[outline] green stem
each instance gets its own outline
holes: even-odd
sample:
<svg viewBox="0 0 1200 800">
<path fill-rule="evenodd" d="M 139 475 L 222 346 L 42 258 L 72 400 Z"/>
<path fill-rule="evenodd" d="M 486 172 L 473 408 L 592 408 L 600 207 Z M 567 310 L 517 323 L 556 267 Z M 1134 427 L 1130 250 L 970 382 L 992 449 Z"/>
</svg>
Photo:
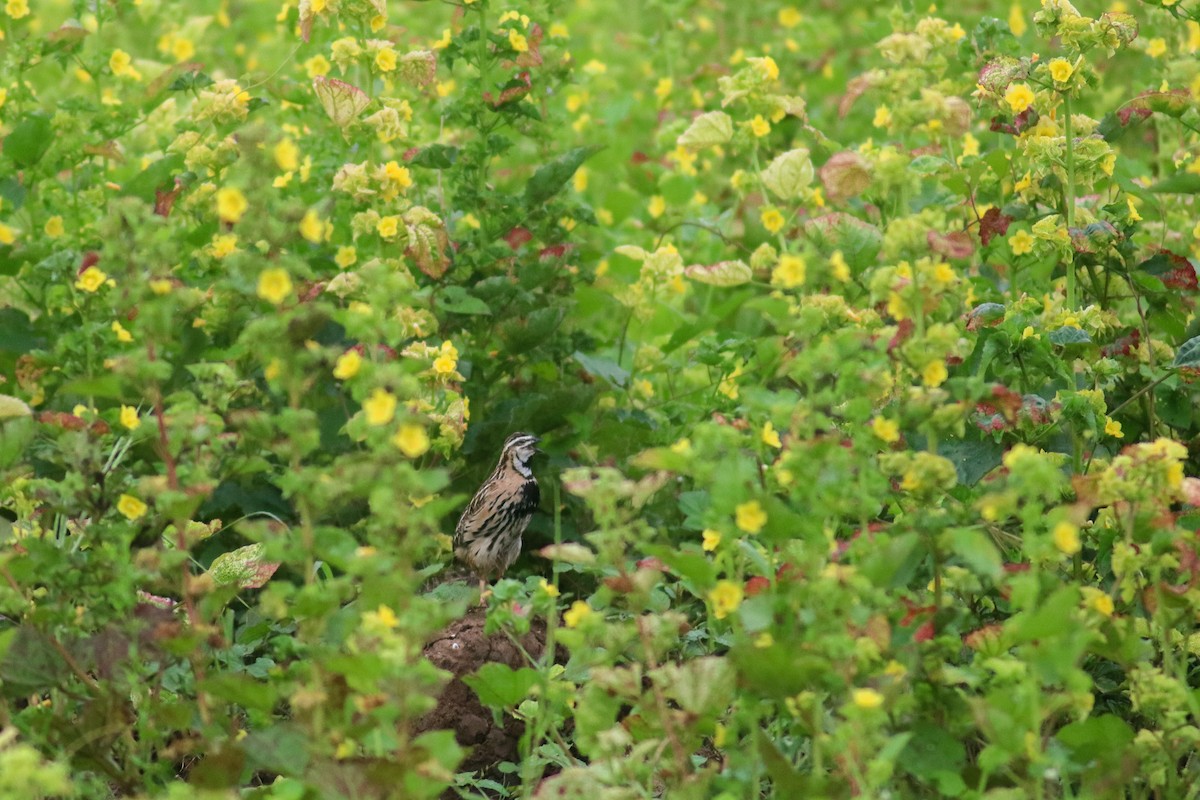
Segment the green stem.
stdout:
<svg viewBox="0 0 1200 800">
<path fill-rule="evenodd" d="M 1067 179 L 1064 198 L 1065 206 L 1066 224 L 1069 232 L 1074 226 L 1075 206 L 1075 188 L 1074 155 L 1071 100 L 1069 94 L 1063 94 L 1066 173 Z M 1077 278 L 1075 270 L 1074 255 L 1066 265 L 1067 289 L 1067 309 L 1072 310 L 1077 309 Z"/>
</svg>

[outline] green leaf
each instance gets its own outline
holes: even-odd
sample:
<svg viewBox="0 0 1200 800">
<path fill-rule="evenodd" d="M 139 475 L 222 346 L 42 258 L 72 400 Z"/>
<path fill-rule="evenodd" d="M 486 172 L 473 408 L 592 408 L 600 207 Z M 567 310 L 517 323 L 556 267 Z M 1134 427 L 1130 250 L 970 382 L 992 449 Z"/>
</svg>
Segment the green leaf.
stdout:
<svg viewBox="0 0 1200 800">
<path fill-rule="evenodd" d="M 1061 346 L 1090 343 L 1092 341 L 1088 333 L 1079 328 L 1071 326 L 1066 326 L 1050 332 L 1046 338 L 1053 344 Z"/>
<path fill-rule="evenodd" d="M 11 418 L 20 417 L 27 417 L 32 415 L 32 411 L 26 403 L 18 398 L 7 395 L 0 394 L 0 422 Z"/>
<path fill-rule="evenodd" d="M 751 268 L 740 260 L 718 262 L 712 265 L 692 265 L 685 268 L 684 273 L 687 277 L 699 283 L 720 287 L 729 287 L 741 285 L 750 281 L 753 276 Z"/>
<path fill-rule="evenodd" d="M 169 190 L 174 188 L 174 176 L 184 170 L 184 158 L 181 154 L 173 153 L 156 160 L 140 173 L 122 186 L 120 195 L 137 197 L 150 203 L 155 201 L 155 194 L 157 190 L 164 189 Z"/>
<path fill-rule="evenodd" d="M 527 205 L 534 206 L 542 204 L 558 193 L 573 176 L 586 159 L 603 149 L 603 146 L 593 145 L 573 149 L 538 168 L 526 186 L 525 201 Z"/>
<path fill-rule="evenodd" d="M 408 163 L 411 166 L 435 169 L 448 169 L 456 163 L 459 153 L 459 148 L 452 146 L 438 144 L 429 146 L 419 150 Z"/>
<path fill-rule="evenodd" d="M 220 673 L 206 677 L 203 681 L 198 681 L 198 689 L 247 709 L 268 712 L 274 707 L 276 700 L 275 692 L 268 686 L 244 673 Z"/>
<path fill-rule="evenodd" d="M 539 675 L 535 670 L 528 668 L 513 669 L 504 664 L 493 662 L 482 665 L 474 674 L 465 676 L 463 680 L 476 694 L 482 704 L 492 707 L 505 708 L 515 707 L 528 696 L 531 688 L 539 683 Z"/>
<path fill-rule="evenodd" d="M 14 211 L 18 210 L 23 206 L 26 193 L 25 187 L 21 183 L 16 177 L 9 177 L 0 180 L 0 197 L 4 202 L 5 208 L 10 211 Z"/>
<path fill-rule="evenodd" d="M 1084 763 L 1094 760 L 1105 762 L 1117 762 L 1134 739 L 1134 732 L 1127 722 L 1116 716 L 1110 714 L 1091 717 L 1065 726 L 1055 734 L 1056 738 L 1068 748 L 1077 762 Z"/>
<path fill-rule="evenodd" d="M 677 702 L 682 709 L 695 715 L 722 714 L 732 701 L 735 687 L 735 673 L 729 662 L 722 657 L 710 656 L 679 663 L 669 663 L 651 675 L 661 687 L 668 698 Z"/>
<path fill-rule="evenodd" d="M 814 169 L 808 149 L 798 148 L 783 153 L 775 158 L 762 173 L 762 179 L 767 188 L 781 200 L 788 201 L 798 199 L 814 180 Z"/>
<path fill-rule="evenodd" d="M 1188 172 L 1180 172 L 1172 176 L 1147 187 L 1147 191 L 1155 193 L 1186 194 L 1195 194 L 1200 192 L 1200 174 Z"/>
<path fill-rule="evenodd" d="M 950 460 L 955 465 L 960 485 L 972 486 L 1001 463 L 1005 447 L 991 439 L 975 438 L 942 442 L 938 446 L 938 454 Z"/>
<path fill-rule="evenodd" d="M 482 300 L 468 293 L 465 288 L 456 285 L 446 286 L 438 300 L 438 306 L 441 310 L 464 315 L 492 315 L 492 309 Z"/>
<path fill-rule="evenodd" d="M 624 387 L 630 376 L 629 372 L 613 361 L 596 356 L 591 356 L 576 350 L 572 356 L 589 374 L 602 378 L 616 387 Z"/>
<path fill-rule="evenodd" d="M 790 797 L 799 798 L 808 796 L 811 788 L 807 779 L 782 752 L 766 732 L 759 728 L 754 728 L 754 735 L 756 748 L 771 779 L 776 797 Z"/>
<path fill-rule="evenodd" d="M 187 71 L 175 78 L 175 79 L 168 88 L 168 91 L 177 92 L 186 91 L 191 92 L 211 86 L 214 82 L 212 78 L 206 74 L 197 70 L 198 71 Z"/>
<path fill-rule="evenodd" d="M 1193 368 L 1200 367 L 1200 335 L 1190 339 L 1183 343 L 1178 349 L 1174 360 L 1172 364 L 1173 368 Z"/>
<path fill-rule="evenodd" d="M 966 764 L 966 755 L 965 748 L 961 741 L 942 726 L 920 720 L 913 727 L 913 735 L 902 752 L 898 763 L 903 770 L 914 777 L 933 780 L 939 773 L 956 773 Z"/>
<path fill-rule="evenodd" d="M 974 572 L 994 580 L 999 578 L 1003 572 L 1001 557 L 992 539 L 980 530 L 969 528 L 962 528 L 949 531 L 947 537 L 952 552 L 968 565 Z"/>
<path fill-rule="evenodd" d="M 26 116 L 18 122 L 3 142 L 3 153 L 21 168 L 28 168 L 40 161 L 54 140 L 49 117 L 40 113 L 34 113 Z"/>
<path fill-rule="evenodd" d="M 712 111 L 698 116 L 694 119 L 688 129 L 678 137 L 677 144 L 687 149 L 695 151 L 729 142 L 733 135 L 733 123 L 731 118 L 722 111 Z"/>
<path fill-rule="evenodd" d="M 261 769 L 287 776 L 298 776 L 304 773 L 311 758 L 308 746 L 308 737 L 299 727 L 291 723 L 284 723 L 256 731 L 241 740 L 240 744 L 249 764 Z"/>
</svg>

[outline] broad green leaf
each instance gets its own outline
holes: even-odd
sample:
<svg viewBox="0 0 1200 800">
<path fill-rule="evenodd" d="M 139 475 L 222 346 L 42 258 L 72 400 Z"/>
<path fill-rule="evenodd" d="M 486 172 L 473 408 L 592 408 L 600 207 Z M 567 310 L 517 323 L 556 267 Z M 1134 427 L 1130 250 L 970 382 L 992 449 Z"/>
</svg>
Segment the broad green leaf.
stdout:
<svg viewBox="0 0 1200 800">
<path fill-rule="evenodd" d="M 408 163 L 412 166 L 436 169 L 446 169 L 452 166 L 457 160 L 459 153 L 459 148 L 445 145 L 431 145 L 418 151 Z"/>
<path fill-rule="evenodd" d="M 1079 328 L 1071 326 L 1066 326 L 1052 331 L 1047 335 L 1047 339 L 1053 344 L 1061 346 L 1090 343 L 1092 341 L 1090 335 L 1085 331 Z"/>
<path fill-rule="evenodd" d="M 930 722 L 920 721 L 913 726 L 913 736 L 905 747 L 898 762 L 903 770 L 914 777 L 932 779 L 939 773 L 956 773 L 966 764 L 966 751 L 962 742 L 943 727 Z"/>
<path fill-rule="evenodd" d="M 3 153 L 20 168 L 28 168 L 40 161 L 56 138 L 52 134 L 50 119 L 45 114 L 31 113 L 17 121 L 11 132 L 3 139 Z"/>
<path fill-rule="evenodd" d="M 1172 176 L 1151 185 L 1147 190 L 1154 193 L 1183 194 L 1193 194 L 1200 193 L 1200 174 L 1189 172 L 1179 172 Z"/>
<path fill-rule="evenodd" d="M 153 162 L 145 169 L 122 186 L 120 194 L 124 196 L 134 196 L 152 204 L 156 198 L 156 190 L 174 188 L 174 177 L 185 169 L 184 156 L 173 152 Z"/>
<path fill-rule="evenodd" d="M 573 176 L 578 169 L 589 157 L 603 149 L 602 146 L 592 145 L 573 149 L 538 168 L 526 186 L 525 201 L 527 205 L 534 206 L 542 204 L 558 193 Z"/>
<path fill-rule="evenodd" d="M 491 308 L 482 300 L 470 294 L 461 286 L 453 285 L 446 287 L 438 301 L 438 306 L 441 310 L 464 315 L 488 315 L 492 313 Z"/>
<path fill-rule="evenodd" d="M 739 285 L 749 282 L 753 276 L 751 267 L 739 260 L 721 262 L 711 265 L 692 265 L 685 268 L 684 272 L 687 277 L 699 283 L 722 287 L 730 287 Z"/>
<path fill-rule="evenodd" d="M 728 707 L 733 697 L 735 685 L 735 674 L 733 668 L 725 658 L 710 656 L 662 666 L 652 677 L 661 687 L 668 698 L 677 702 L 683 710 L 698 715 L 719 715 Z"/>
<path fill-rule="evenodd" d="M 531 688 L 539 683 L 540 678 L 535 670 L 528 668 L 513 669 L 502 663 L 491 662 L 483 665 L 473 674 L 464 676 L 463 680 L 476 694 L 482 704 L 492 707 L 507 708 L 515 707 L 528 696 Z"/>
<path fill-rule="evenodd" d="M 699 150 L 712 146 L 724 144 L 730 141 L 733 135 L 733 123 L 730 116 L 718 110 L 700 115 L 694 119 L 688 129 L 678 137 L 676 144 L 690 150 Z"/>
<path fill-rule="evenodd" d="M 952 551 L 976 573 L 994 580 L 1001 576 L 1003 569 L 1000 555 L 992 539 L 981 531 L 973 528 L 960 528 L 948 532 L 947 539 Z"/>
<path fill-rule="evenodd" d="M 786 152 L 776 157 L 762 173 L 763 182 L 772 193 L 782 200 L 787 201 L 798 199 L 814 180 L 814 169 L 808 149 L 798 148 Z"/>
<path fill-rule="evenodd" d="M 265 585 L 279 567 L 279 563 L 268 562 L 263 559 L 264 544 L 256 543 L 220 555 L 213 561 L 207 573 L 217 586 L 235 585 L 242 589 L 259 588 Z"/>
<path fill-rule="evenodd" d="M 1175 368 L 1193 368 L 1200 367 L 1200 335 L 1190 339 L 1183 343 L 1178 349 L 1172 365 Z"/>
<path fill-rule="evenodd" d="M 629 379 L 629 372 L 615 362 L 596 356 L 590 356 L 577 350 L 572 356 L 588 373 L 604 379 L 614 386 L 619 387 L 624 387 Z"/>
</svg>

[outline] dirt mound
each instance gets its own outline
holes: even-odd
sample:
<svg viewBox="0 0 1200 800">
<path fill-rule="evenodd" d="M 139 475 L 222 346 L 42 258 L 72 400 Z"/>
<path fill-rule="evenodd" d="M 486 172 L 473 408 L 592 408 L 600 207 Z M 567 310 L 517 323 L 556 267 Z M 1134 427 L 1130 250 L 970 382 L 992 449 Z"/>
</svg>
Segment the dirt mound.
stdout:
<svg viewBox="0 0 1200 800">
<path fill-rule="evenodd" d="M 485 635 L 485 609 L 480 607 L 471 610 L 466 616 L 453 622 L 425 647 L 425 654 L 433 664 L 452 673 L 454 677 L 441 694 L 436 708 L 424 717 L 418 725 L 418 732 L 437 729 L 453 730 L 460 745 L 471 750 L 459 769 L 473 771 L 491 766 L 502 761 L 516 761 L 518 753 L 518 742 L 523 730 L 523 724 L 506 715 L 501 726 L 494 724 L 492 711 L 481 704 L 473 691 L 460 679 L 489 662 L 498 662 L 514 668 L 528 666 L 520 652 L 503 633 Z M 520 643 L 533 658 L 540 658 L 545 646 L 545 625 L 535 620 L 531 631 Z"/>
</svg>

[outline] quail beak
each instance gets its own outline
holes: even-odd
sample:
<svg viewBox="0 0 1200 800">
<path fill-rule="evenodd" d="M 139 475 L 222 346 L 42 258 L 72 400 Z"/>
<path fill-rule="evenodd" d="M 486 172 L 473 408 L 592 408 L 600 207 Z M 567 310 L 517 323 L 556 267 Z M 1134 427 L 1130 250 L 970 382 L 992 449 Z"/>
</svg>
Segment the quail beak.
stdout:
<svg viewBox="0 0 1200 800">
<path fill-rule="evenodd" d="M 534 448 L 534 453 L 538 455 L 544 455 L 544 451 L 536 446 Z M 541 440 L 540 437 L 533 437 L 533 442 L 535 445 L 539 444 Z"/>
</svg>

